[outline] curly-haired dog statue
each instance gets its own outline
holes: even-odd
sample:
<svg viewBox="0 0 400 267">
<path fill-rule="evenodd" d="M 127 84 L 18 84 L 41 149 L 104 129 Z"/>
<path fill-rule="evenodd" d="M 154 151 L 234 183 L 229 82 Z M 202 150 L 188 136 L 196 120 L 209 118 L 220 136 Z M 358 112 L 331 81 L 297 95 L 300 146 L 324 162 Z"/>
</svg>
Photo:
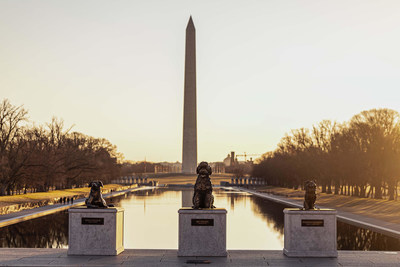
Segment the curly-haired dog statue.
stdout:
<svg viewBox="0 0 400 267">
<path fill-rule="evenodd" d="M 304 209 L 306 210 L 315 209 L 316 194 L 316 190 L 317 188 L 315 180 L 313 181 L 306 181 L 305 184 L 305 192 Z"/>
<path fill-rule="evenodd" d="M 212 192 L 212 186 L 211 181 L 209 176 L 213 173 L 210 167 L 207 162 L 201 162 L 198 166 L 196 171 L 198 175 L 194 188 L 193 205 L 193 209 L 210 208 L 216 208 L 213 206 L 214 198 Z"/>
<path fill-rule="evenodd" d="M 101 187 L 103 187 L 103 183 L 100 181 L 96 181 L 89 183 L 89 187 L 91 187 L 90 193 L 88 198 L 85 201 L 86 206 L 89 208 L 106 208 L 108 207 L 105 200 L 103 199 L 101 191 Z"/>
</svg>

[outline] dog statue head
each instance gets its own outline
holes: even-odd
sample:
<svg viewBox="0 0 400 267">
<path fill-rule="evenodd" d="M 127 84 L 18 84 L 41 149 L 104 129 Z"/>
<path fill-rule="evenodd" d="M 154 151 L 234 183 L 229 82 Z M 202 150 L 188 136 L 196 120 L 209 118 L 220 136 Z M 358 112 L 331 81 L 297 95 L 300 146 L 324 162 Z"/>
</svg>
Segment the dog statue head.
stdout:
<svg viewBox="0 0 400 267">
<path fill-rule="evenodd" d="M 306 193 L 316 193 L 316 187 L 317 189 L 316 182 L 315 180 L 310 180 L 305 182 L 305 189 Z"/>
<path fill-rule="evenodd" d="M 94 182 L 90 182 L 88 186 L 89 188 L 90 186 L 92 192 L 92 190 L 95 191 L 100 191 L 100 188 L 104 186 L 103 185 L 102 181 L 92 181 Z"/>
<path fill-rule="evenodd" d="M 210 176 L 212 174 L 212 170 L 208 163 L 203 161 L 204 162 L 201 162 L 198 166 L 196 170 L 196 173 L 202 176 Z"/>
</svg>

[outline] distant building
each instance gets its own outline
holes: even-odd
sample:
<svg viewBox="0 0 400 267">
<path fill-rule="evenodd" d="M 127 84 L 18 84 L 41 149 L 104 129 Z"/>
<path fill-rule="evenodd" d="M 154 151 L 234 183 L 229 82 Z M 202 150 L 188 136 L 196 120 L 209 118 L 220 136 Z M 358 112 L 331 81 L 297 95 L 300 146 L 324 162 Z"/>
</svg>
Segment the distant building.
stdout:
<svg viewBox="0 0 400 267">
<path fill-rule="evenodd" d="M 208 164 L 211 166 L 213 174 L 214 173 L 225 173 L 225 166 L 224 162 L 212 162 Z"/>
<path fill-rule="evenodd" d="M 223 161 L 224 165 L 227 166 L 231 166 L 231 157 L 229 153 L 227 156 Z"/>
<path fill-rule="evenodd" d="M 178 161 L 174 163 L 166 162 L 157 163 L 155 166 L 155 173 L 178 173 L 182 172 L 182 164 Z"/>
<path fill-rule="evenodd" d="M 227 156 L 223 161 L 223 162 L 227 167 L 232 166 L 235 164 L 235 152 L 233 151 L 231 151 L 231 153 L 227 155 Z"/>
</svg>

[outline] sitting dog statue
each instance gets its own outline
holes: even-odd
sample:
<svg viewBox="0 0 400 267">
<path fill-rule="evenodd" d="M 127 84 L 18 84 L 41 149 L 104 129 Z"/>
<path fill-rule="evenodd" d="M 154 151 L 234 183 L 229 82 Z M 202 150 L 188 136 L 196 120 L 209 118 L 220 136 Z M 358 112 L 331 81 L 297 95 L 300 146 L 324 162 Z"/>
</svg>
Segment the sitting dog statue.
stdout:
<svg viewBox="0 0 400 267">
<path fill-rule="evenodd" d="M 101 191 L 101 187 L 103 187 L 103 183 L 100 181 L 96 181 L 89 183 L 89 187 L 91 187 L 90 193 L 88 198 L 85 201 L 86 206 L 89 208 L 106 208 L 108 207 L 105 200 L 103 199 Z"/>
<path fill-rule="evenodd" d="M 216 208 L 213 206 L 214 198 L 212 192 L 212 186 L 211 181 L 209 176 L 212 174 L 211 168 L 207 162 L 201 162 L 198 166 L 196 170 L 198 176 L 194 187 L 193 204 L 193 209 L 210 208 Z"/>
<path fill-rule="evenodd" d="M 302 209 L 306 210 L 315 209 L 316 194 L 316 190 L 317 188 L 315 180 L 313 181 L 306 181 L 305 184 L 305 193 L 304 208 Z"/>
</svg>

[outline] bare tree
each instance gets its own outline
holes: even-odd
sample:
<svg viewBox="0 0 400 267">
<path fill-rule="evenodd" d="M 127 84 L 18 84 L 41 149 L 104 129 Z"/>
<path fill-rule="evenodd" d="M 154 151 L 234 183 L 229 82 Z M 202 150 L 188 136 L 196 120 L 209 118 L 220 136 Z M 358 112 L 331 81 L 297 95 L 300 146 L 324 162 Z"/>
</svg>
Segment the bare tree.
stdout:
<svg viewBox="0 0 400 267">
<path fill-rule="evenodd" d="M 17 183 L 18 178 L 21 176 L 21 170 L 26 159 L 26 154 L 24 154 L 24 148 L 26 144 L 24 137 L 24 130 L 21 124 L 27 120 L 27 111 L 21 106 L 15 106 L 11 105 L 7 98 L 0 103 L 0 170 L 0 195 L 5 195 L 6 191 L 10 192 Z"/>
<path fill-rule="evenodd" d="M 380 200 L 387 192 L 390 201 L 395 199 L 400 173 L 400 114 L 396 111 L 388 109 L 371 109 L 355 115 L 348 123 L 340 124 L 329 121 L 323 121 L 313 127 L 311 131 L 303 128 L 292 131 L 284 136 L 278 146 L 277 150 L 265 157 L 254 166 L 253 175 L 269 180 L 269 184 L 282 186 L 295 187 L 301 186 L 305 179 L 316 179 L 321 186 L 323 192 L 331 193 L 331 185 L 335 187 L 335 194 L 342 194 L 363 197 L 372 197 Z"/>
</svg>

